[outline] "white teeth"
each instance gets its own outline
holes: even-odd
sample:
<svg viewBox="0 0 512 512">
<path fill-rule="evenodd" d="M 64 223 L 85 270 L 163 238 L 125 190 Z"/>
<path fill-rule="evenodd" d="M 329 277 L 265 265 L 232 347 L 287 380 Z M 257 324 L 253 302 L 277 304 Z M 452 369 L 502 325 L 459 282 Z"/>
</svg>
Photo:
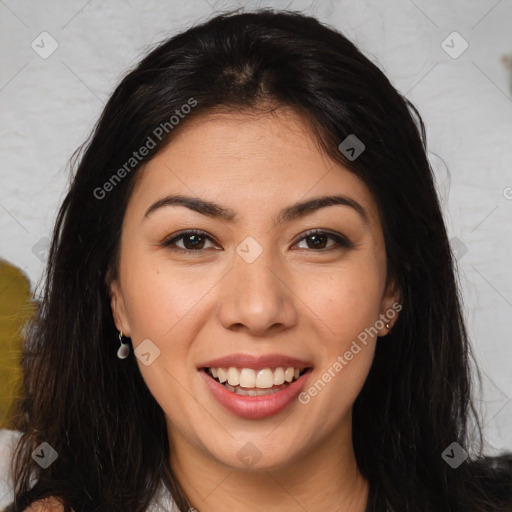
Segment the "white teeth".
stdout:
<svg viewBox="0 0 512 512">
<path fill-rule="evenodd" d="M 246 388 L 254 388 L 256 385 L 256 375 L 254 369 L 244 368 L 240 371 L 240 375 L 239 384 L 240 386 Z"/>
<path fill-rule="evenodd" d="M 271 369 L 265 368 L 267 369 L 262 369 L 258 371 L 256 378 L 256 387 L 262 389 L 266 389 L 271 388 L 274 384 L 274 376 Z"/>
<path fill-rule="evenodd" d="M 228 382 L 229 385 L 234 386 L 239 385 L 240 381 L 240 373 L 236 368 L 232 367 L 230 367 L 227 372 Z"/>
<path fill-rule="evenodd" d="M 224 368 L 208 368 L 207 371 L 215 378 L 216 378 L 229 389 L 238 386 L 248 390 L 269 389 L 275 386 L 279 386 L 285 383 L 291 383 L 294 379 L 298 379 L 301 371 L 300 369 L 291 367 L 278 367 L 273 370 L 269 368 L 257 370 L 249 368 L 239 368 L 234 367 Z M 248 396 L 256 396 L 251 394 Z"/>
<path fill-rule="evenodd" d="M 280 385 L 284 383 L 285 381 L 285 373 L 284 368 L 280 367 L 275 369 L 274 374 L 274 380 L 273 384 L 276 385 Z"/>
</svg>

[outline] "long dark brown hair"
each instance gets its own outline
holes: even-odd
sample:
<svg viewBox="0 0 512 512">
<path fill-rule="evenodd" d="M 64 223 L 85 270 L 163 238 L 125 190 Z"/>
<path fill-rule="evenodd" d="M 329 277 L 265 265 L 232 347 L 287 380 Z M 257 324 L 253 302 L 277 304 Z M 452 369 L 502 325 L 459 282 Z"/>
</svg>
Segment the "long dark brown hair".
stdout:
<svg viewBox="0 0 512 512">
<path fill-rule="evenodd" d="M 143 512 L 152 499 L 162 478 L 183 512 L 187 510 L 186 498 L 169 465 L 169 447 L 164 414 L 144 382 L 133 355 L 121 362 L 116 356 L 119 341 L 110 306 L 106 277 L 115 275 L 122 221 L 138 170 L 173 137 L 176 111 L 196 102 L 179 124 L 181 130 L 189 120 L 216 108 L 246 110 L 284 106 L 294 109 L 309 123 L 323 151 L 359 177 L 371 191 L 380 211 L 386 248 L 388 277 L 394 279 L 401 292 L 403 309 L 390 337 L 377 345 L 373 366 L 353 410 L 353 442 L 359 469 L 371 486 L 367 512 L 399 511 L 416 512 L 475 512 L 512 510 L 511 469 L 506 456 L 493 459 L 483 457 L 481 430 L 471 400 L 470 354 L 453 259 L 429 163 L 423 121 L 413 105 L 392 86 L 384 74 L 339 32 L 301 13 L 263 10 L 250 13 L 228 12 L 157 44 L 117 86 L 88 141 L 72 159 L 73 179 L 58 216 L 53 236 L 40 311 L 33 321 L 23 355 L 24 392 L 13 427 L 23 432 L 13 460 L 15 493 L 10 511 L 19 512 L 32 503 L 50 495 L 61 499 L 67 512 L 117 511 Z M 43 441 L 58 451 L 58 459 L 44 470 L 30 456 Z M 455 470 L 441 455 L 455 441 L 472 456 Z M 337 148 L 352 133 L 365 144 L 365 151 L 353 161 Z M 133 162 L 133 152 L 148 144 L 148 136 L 156 143 L 143 160 Z"/>
</svg>

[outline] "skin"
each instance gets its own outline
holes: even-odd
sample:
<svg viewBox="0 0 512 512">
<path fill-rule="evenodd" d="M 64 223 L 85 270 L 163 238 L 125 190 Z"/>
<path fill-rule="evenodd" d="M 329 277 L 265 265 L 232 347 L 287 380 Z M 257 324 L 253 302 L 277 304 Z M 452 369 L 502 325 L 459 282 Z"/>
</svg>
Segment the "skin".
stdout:
<svg viewBox="0 0 512 512">
<path fill-rule="evenodd" d="M 378 210 L 368 188 L 357 177 L 321 152 L 303 119 L 291 111 L 280 108 L 273 113 L 215 113 L 190 120 L 142 170 L 127 207 L 122 229 L 118 276 L 110 285 L 112 310 L 117 328 L 130 338 L 135 349 L 146 338 L 159 347 L 160 355 L 148 367 L 136 359 L 149 389 L 166 414 L 172 467 L 192 506 L 203 512 L 233 510 L 258 511 L 365 511 L 369 486 L 357 468 L 351 438 L 352 406 L 368 374 L 378 337 L 369 338 L 366 346 L 306 405 L 296 402 L 276 416 L 252 421 L 232 415 L 213 398 L 196 369 L 200 362 L 240 351 L 256 355 L 278 352 L 312 362 L 314 368 L 305 388 L 311 386 L 350 346 L 360 333 L 377 321 L 399 298 L 392 282 L 387 287 L 385 248 Z M 278 211 L 298 201 L 331 194 L 342 194 L 361 204 L 367 214 L 367 221 L 352 207 L 341 205 L 324 207 L 292 221 L 274 224 Z M 208 199 L 236 212 L 236 220 L 230 221 L 202 215 L 183 206 L 164 206 L 144 217 L 151 204 L 172 193 Z M 177 240 L 173 246 L 165 247 L 160 242 L 185 229 L 200 229 L 207 233 L 193 254 L 179 251 L 194 246 L 191 236 Z M 321 237 L 319 248 L 303 234 L 316 227 L 346 236 L 353 244 L 352 248 L 338 247 L 334 239 Z M 247 236 L 253 237 L 264 251 L 253 263 L 247 263 L 235 250 Z M 236 453 L 250 441 L 262 456 L 249 470 Z M 384 326 L 377 334 L 382 337 L 389 331 Z"/>
</svg>

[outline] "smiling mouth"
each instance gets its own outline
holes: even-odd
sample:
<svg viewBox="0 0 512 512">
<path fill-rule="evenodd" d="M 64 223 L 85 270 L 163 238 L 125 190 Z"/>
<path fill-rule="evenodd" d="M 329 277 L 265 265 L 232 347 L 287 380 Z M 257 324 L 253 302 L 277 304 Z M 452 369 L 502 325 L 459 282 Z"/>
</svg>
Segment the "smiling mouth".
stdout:
<svg viewBox="0 0 512 512">
<path fill-rule="evenodd" d="M 228 390 L 238 395 L 245 396 L 254 397 L 273 394 L 285 389 L 304 375 L 312 371 L 312 367 L 308 367 L 301 369 L 279 367 L 274 369 L 266 368 L 262 370 L 255 370 L 247 368 L 238 369 L 230 366 L 230 368 L 201 368 L 207 375 Z"/>
</svg>

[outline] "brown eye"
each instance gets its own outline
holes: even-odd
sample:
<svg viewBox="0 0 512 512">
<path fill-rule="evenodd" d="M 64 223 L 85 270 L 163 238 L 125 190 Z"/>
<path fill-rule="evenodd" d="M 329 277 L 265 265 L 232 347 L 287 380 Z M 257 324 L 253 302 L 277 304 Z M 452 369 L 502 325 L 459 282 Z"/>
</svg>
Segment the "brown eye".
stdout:
<svg viewBox="0 0 512 512">
<path fill-rule="evenodd" d="M 307 247 L 298 247 L 302 248 L 317 250 L 319 251 L 335 249 L 336 247 L 341 248 L 350 248 L 354 245 L 344 236 L 323 231 L 315 230 L 306 234 L 298 243 L 302 243 L 305 239 Z M 334 240 L 334 243 L 327 245 L 329 239 Z"/>
<path fill-rule="evenodd" d="M 204 247 L 205 242 L 205 238 L 200 235 L 192 234 L 190 235 L 182 236 L 183 242 L 184 247 L 189 250 L 200 249 Z"/>
<path fill-rule="evenodd" d="M 192 252 L 196 251 L 196 252 L 200 251 L 205 248 L 205 244 L 209 241 L 212 242 L 211 238 L 202 232 L 196 231 L 187 231 L 180 234 L 170 239 L 166 240 L 162 245 L 166 247 L 170 247 L 174 249 Z M 177 243 L 182 240 L 182 247 Z M 209 247 L 214 247 L 213 244 Z"/>
<path fill-rule="evenodd" d="M 308 247 L 308 248 L 315 249 L 323 249 L 326 247 L 327 241 L 330 237 L 326 235 L 312 235 L 305 238 L 308 241 L 307 243 Z M 311 242 L 311 244 L 308 243 L 309 242 Z"/>
</svg>

